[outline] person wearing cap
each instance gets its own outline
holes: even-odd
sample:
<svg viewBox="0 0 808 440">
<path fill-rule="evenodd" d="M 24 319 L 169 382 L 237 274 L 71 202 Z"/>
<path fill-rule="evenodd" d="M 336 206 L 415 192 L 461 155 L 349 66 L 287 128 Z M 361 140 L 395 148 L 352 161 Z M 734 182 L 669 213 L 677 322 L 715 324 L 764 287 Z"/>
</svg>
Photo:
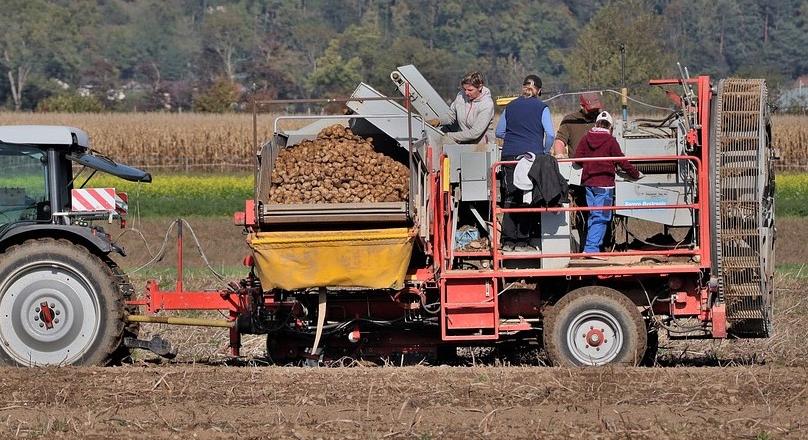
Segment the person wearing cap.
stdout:
<svg viewBox="0 0 808 440">
<path fill-rule="evenodd" d="M 569 157 L 573 157 L 575 152 L 576 147 L 580 141 L 594 125 L 596 118 L 600 112 L 602 107 L 599 95 L 593 92 L 580 94 L 579 99 L 580 107 L 579 111 L 565 115 L 560 123 L 553 146 L 554 156 L 562 158 Z"/>
<path fill-rule="evenodd" d="M 565 115 L 560 123 L 553 146 L 553 153 L 555 157 L 560 158 L 574 157 L 576 148 L 581 139 L 595 126 L 595 121 L 601 110 L 602 106 L 598 92 L 590 92 L 579 95 L 579 101 L 580 107 L 579 111 Z M 573 213 L 572 226 L 578 230 L 581 237 L 585 236 L 588 217 L 588 211 L 578 211 Z M 573 184 L 570 188 L 572 206 L 586 207 L 586 194 L 584 188 Z"/>
<path fill-rule="evenodd" d="M 616 161 L 596 161 L 576 162 L 583 166 L 581 183 L 585 187 L 587 207 L 614 206 L 615 167 L 618 166 L 635 180 L 644 177 L 627 159 Z M 594 125 L 579 142 L 574 151 L 574 158 L 623 157 L 624 155 L 616 138 L 612 135 L 613 121 L 612 116 L 606 111 L 601 111 L 597 116 Z M 583 253 L 595 253 L 600 252 L 608 224 L 612 219 L 612 210 L 594 210 L 589 212 L 585 245 Z M 589 258 L 599 259 L 603 258 L 594 256 Z"/>
<path fill-rule="evenodd" d="M 461 90 L 450 106 L 450 112 L 441 119 L 434 119 L 427 121 L 430 125 L 444 127 L 447 136 L 458 144 L 476 144 L 482 142 L 493 142 L 495 139 L 488 139 L 487 134 L 493 122 L 494 104 L 490 90 L 484 85 L 485 81 L 482 73 L 476 71 L 466 74 L 461 80 Z"/>
<path fill-rule="evenodd" d="M 536 75 L 528 75 L 523 82 L 521 95 L 508 104 L 501 115 L 496 128 L 496 137 L 503 139 L 501 161 L 513 161 L 528 153 L 537 155 L 548 154 L 552 147 L 555 134 L 550 111 L 548 107 L 540 98 L 542 87 L 542 80 Z M 541 241 L 536 214 L 513 214 L 505 213 L 502 222 L 502 250 L 528 251 L 532 247 L 539 248 Z M 523 192 L 514 185 L 514 165 L 506 165 L 502 167 L 503 176 L 501 181 L 502 201 L 503 207 L 508 208 L 521 206 Z"/>
</svg>

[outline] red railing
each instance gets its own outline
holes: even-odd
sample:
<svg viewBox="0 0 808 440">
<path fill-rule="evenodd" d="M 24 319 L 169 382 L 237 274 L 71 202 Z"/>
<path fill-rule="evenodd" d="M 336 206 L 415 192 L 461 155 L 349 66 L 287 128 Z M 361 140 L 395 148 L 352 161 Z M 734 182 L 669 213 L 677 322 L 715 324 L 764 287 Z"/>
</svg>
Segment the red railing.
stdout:
<svg viewBox="0 0 808 440">
<path fill-rule="evenodd" d="M 645 205 L 590 207 L 546 207 L 502 208 L 497 205 L 497 193 L 499 189 L 497 174 L 502 165 L 515 165 L 518 161 L 501 161 L 494 164 L 491 171 L 491 213 L 492 223 L 490 252 L 470 252 L 468 256 L 492 255 L 493 261 L 493 270 L 499 270 L 503 260 L 535 259 L 546 258 L 574 258 L 590 256 L 604 257 L 653 255 L 660 256 L 701 255 L 705 252 L 701 247 L 701 242 L 697 241 L 697 247 L 690 249 L 651 250 L 650 251 L 636 250 L 613 252 L 584 253 L 580 252 L 563 252 L 559 253 L 525 252 L 504 254 L 500 248 L 500 226 L 497 220 L 498 214 L 513 213 L 550 213 L 607 210 L 611 211 L 626 210 L 688 209 L 695 213 L 703 211 L 702 205 L 704 201 L 699 197 L 699 203 L 685 204 Z M 634 162 L 669 161 L 685 160 L 695 163 L 697 179 L 699 187 L 703 184 L 701 177 L 702 163 L 698 157 L 683 155 L 669 155 L 667 156 L 639 156 L 617 157 L 579 158 L 560 159 L 559 162 L 614 162 L 626 160 Z M 693 194 L 703 195 L 703 187 Z M 466 256 L 465 253 L 454 253 L 454 256 Z"/>
</svg>

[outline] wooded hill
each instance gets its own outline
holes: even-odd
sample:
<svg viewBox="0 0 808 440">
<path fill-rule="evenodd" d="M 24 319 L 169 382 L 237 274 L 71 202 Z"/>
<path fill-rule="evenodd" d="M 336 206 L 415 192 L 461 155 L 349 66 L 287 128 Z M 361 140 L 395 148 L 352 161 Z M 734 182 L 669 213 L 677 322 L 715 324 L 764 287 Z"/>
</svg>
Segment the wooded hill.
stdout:
<svg viewBox="0 0 808 440">
<path fill-rule="evenodd" d="M 514 91 L 526 73 L 539 73 L 548 91 L 573 90 L 591 87 L 618 87 L 621 83 L 619 47 L 623 44 L 626 51 L 626 84 L 643 84 L 648 78 L 676 74 L 676 60 L 689 67 L 691 73 L 766 77 L 773 88 L 790 86 L 792 79 L 808 73 L 806 20 L 808 12 L 807 0 L 561 0 L 539 1 L 517 0 L 248 0 L 226 1 L 200 0 L 5 0 L 0 22 L 0 74 L 0 102 L 13 109 L 68 110 L 226 110 L 254 87 L 259 96 L 286 98 L 345 95 L 361 80 L 388 92 L 393 90 L 388 75 L 397 65 L 415 63 L 446 99 L 456 94 L 461 74 L 474 69 L 484 72 L 495 95 Z"/>
</svg>

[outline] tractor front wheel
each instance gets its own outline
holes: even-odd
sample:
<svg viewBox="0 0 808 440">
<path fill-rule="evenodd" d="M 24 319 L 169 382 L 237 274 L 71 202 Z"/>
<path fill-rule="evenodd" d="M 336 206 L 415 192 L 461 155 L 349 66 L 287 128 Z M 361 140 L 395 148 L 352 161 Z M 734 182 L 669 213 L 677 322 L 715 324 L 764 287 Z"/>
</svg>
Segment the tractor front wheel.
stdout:
<svg viewBox="0 0 808 440">
<path fill-rule="evenodd" d="M 594 366 L 610 364 L 629 365 L 637 365 L 642 362 L 647 346 L 647 334 L 646 325 L 641 314 L 635 305 L 623 294 L 613 289 L 599 286 L 590 286 L 577 289 L 569 293 L 551 308 L 544 318 L 544 341 L 545 351 L 554 365 L 563 366 Z"/>
<path fill-rule="evenodd" d="M 123 301 L 114 271 L 99 258 L 83 247 L 64 240 L 45 238 L 26 242 L 9 248 L 0 257 L 0 364 L 24 366 L 59 365 L 103 365 L 108 363 L 120 346 L 124 330 L 124 312 Z"/>
</svg>

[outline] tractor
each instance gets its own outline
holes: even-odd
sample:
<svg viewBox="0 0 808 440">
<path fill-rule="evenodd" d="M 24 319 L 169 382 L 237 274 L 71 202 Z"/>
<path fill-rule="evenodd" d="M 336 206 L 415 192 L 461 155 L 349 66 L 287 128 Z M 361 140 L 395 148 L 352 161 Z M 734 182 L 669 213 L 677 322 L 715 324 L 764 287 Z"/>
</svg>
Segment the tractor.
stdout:
<svg viewBox="0 0 808 440">
<path fill-rule="evenodd" d="M 115 219 L 125 222 L 127 194 L 115 192 L 112 188 L 82 188 L 97 171 L 105 172 L 129 181 L 151 182 L 151 175 L 138 169 L 120 164 L 92 150 L 88 134 L 80 129 L 62 126 L 1 126 L 0 131 L 0 169 L 4 170 L 0 182 L 0 363 L 7 365 L 103 365 L 118 361 L 129 354 L 123 340 L 136 334 L 136 326 L 125 322 L 126 301 L 132 297 L 134 290 L 127 277 L 109 255 L 116 253 L 124 256 L 124 251 L 98 223 Z"/>
</svg>

